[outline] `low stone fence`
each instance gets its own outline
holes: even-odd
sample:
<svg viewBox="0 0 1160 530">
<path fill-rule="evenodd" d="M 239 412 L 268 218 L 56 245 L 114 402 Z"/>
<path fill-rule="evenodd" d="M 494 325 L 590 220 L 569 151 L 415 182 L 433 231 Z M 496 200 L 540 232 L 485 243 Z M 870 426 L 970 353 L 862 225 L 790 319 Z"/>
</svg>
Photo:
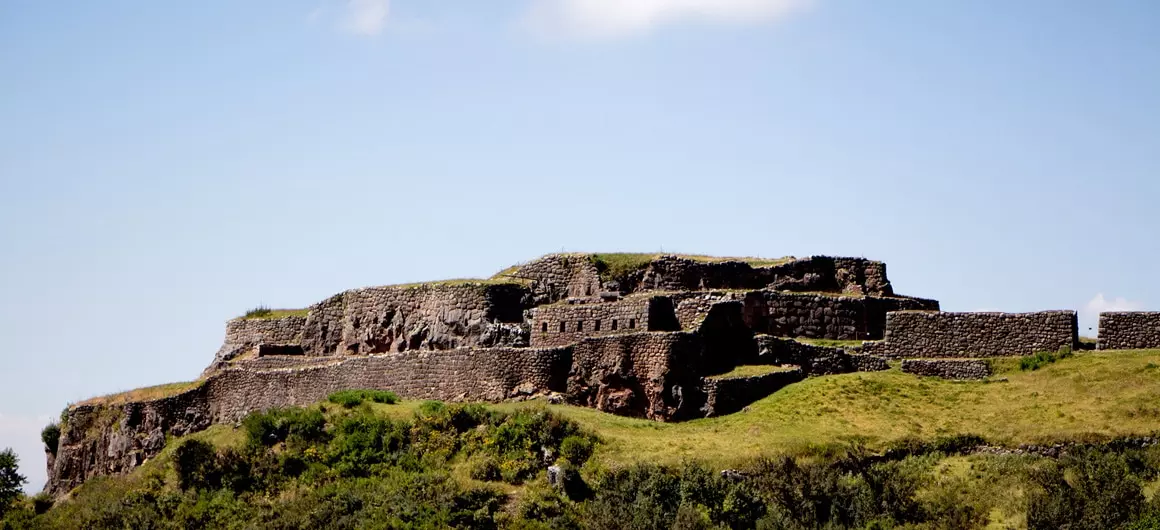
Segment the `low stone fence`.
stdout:
<svg viewBox="0 0 1160 530">
<path fill-rule="evenodd" d="M 1160 348 L 1160 312 L 1105 312 L 1100 314 L 1099 323 L 1098 349 L 1103 350 L 1128 349 L 1143 349 Z"/>
<path fill-rule="evenodd" d="M 705 416 L 715 416 L 733 413 L 741 410 L 752 402 L 765 397 L 790 384 L 800 381 L 805 376 L 800 368 L 747 377 L 729 378 L 705 378 L 702 388 L 705 394 L 706 401 L 702 410 Z"/>
<path fill-rule="evenodd" d="M 864 343 L 860 351 L 891 358 L 960 358 L 1022 356 L 1044 351 L 1056 351 L 1063 347 L 1074 347 L 1078 342 L 1078 325 L 1075 311 L 1049 311 L 1030 313 L 969 313 L 903 311 L 888 313 L 884 341 Z"/>
<path fill-rule="evenodd" d="M 763 364 L 799 365 L 805 375 L 825 375 L 863 371 L 881 371 L 889 368 L 886 359 L 874 355 L 854 354 L 840 348 L 818 346 L 799 342 L 795 340 L 765 335 L 760 335 L 755 338 L 758 345 L 758 362 Z"/>
<path fill-rule="evenodd" d="M 902 361 L 902 372 L 923 376 L 929 376 L 959 380 L 981 380 L 993 374 L 989 361 L 980 359 L 907 359 Z"/>
</svg>

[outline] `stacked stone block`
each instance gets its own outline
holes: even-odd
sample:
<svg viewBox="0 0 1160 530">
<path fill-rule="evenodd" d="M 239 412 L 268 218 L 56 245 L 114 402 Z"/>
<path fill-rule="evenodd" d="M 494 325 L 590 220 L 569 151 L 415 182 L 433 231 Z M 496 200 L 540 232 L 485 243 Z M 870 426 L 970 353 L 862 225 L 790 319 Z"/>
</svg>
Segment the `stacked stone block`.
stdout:
<svg viewBox="0 0 1160 530">
<path fill-rule="evenodd" d="M 650 297 L 636 296 L 613 302 L 577 304 L 560 303 L 538 307 L 529 311 L 531 326 L 531 345 L 535 347 L 567 345 L 576 343 L 588 337 L 632 333 L 650 329 L 650 306 L 659 303 Z"/>
<path fill-rule="evenodd" d="M 1160 348 L 1160 312 L 1105 312 L 1100 314 L 1099 323 L 1098 349 L 1103 350 L 1130 349 L 1145 349 Z"/>
</svg>

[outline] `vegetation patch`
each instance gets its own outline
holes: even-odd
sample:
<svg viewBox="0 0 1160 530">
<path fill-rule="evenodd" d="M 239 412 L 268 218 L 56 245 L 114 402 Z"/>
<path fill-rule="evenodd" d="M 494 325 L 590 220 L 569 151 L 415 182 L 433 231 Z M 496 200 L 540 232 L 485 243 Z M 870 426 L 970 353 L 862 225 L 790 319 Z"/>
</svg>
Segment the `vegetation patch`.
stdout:
<svg viewBox="0 0 1160 530">
<path fill-rule="evenodd" d="M 744 378 L 765 375 L 772 373 L 792 371 L 798 368 L 794 367 L 787 367 L 772 365 L 739 365 L 729 372 L 723 374 L 711 376 L 714 379 L 731 379 Z"/>
<path fill-rule="evenodd" d="M 353 408 L 360 405 L 365 402 L 370 402 L 384 404 L 394 404 L 399 401 L 399 397 L 393 392 L 381 390 L 344 390 L 332 393 L 327 397 L 327 401 L 341 405 L 347 408 Z"/>
<path fill-rule="evenodd" d="M 242 319 L 252 319 L 271 320 L 292 317 L 304 317 L 308 315 L 310 309 L 271 309 L 264 306 L 260 306 L 249 310 L 243 315 Z"/>
<path fill-rule="evenodd" d="M 101 405 L 110 406 L 121 405 L 132 402 L 149 401 L 171 397 L 199 387 L 205 383 L 204 378 L 195 381 L 172 383 L 141 388 L 115 394 L 91 398 L 77 404 L 82 405 Z"/>
<path fill-rule="evenodd" d="M 837 348 L 846 349 L 862 346 L 864 342 L 863 340 L 847 340 L 825 339 L 819 339 L 799 337 L 794 339 L 799 342 L 816 346 Z"/>
<path fill-rule="evenodd" d="M 1067 358 L 1073 355 L 1072 349 L 1066 346 L 1055 352 L 1038 352 L 1033 355 L 1021 357 L 1019 366 L 1021 371 L 1032 371 L 1037 370 L 1045 366 Z"/>
</svg>

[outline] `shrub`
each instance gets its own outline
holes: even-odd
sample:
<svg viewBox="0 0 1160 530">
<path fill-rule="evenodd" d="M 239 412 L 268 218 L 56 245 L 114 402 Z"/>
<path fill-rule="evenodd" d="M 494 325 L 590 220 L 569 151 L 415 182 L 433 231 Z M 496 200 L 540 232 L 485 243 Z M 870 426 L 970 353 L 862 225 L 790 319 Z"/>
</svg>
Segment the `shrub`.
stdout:
<svg viewBox="0 0 1160 530">
<path fill-rule="evenodd" d="M 25 477 L 18 473 L 18 465 L 19 459 L 11 448 L 0 451 L 0 516 L 2 518 L 15 501 L 21 497 L 21 487 L 26 481 Z"/>
<path fill-rule="evenodd" d="M 584 436 L 573 435 L 569 435 L 562 440 L 560 444 L 560 456 L 572 464 L 578 466 L 583 465 L 591 456 L 594 450 L 594 441 Z"/>
<path fill-rule="evenodd" d="M 482 481 L 496 481 L 501 479 L 501 472 L 499 464 L 496 458 L 490 455 L 479 454 L 472 457 L 467 464 L 470 478 Z"/>
<path fill-rule="evenodd" d="M 318 410 L 291 407 L 249 414 L 242 423 L 249 445 L 269 447 L 284 442 L 295 444 L 308 444 L 326 441 L 325 416 Z"/>
<path fill-rule="evenodd" d="M 1038 352 L 1033 355 L 1021 357 L 1020 362 L 1020 370 L 1025 371 L 1033 371 L 1047 365 L 1072 356 L 1072 349 L 1068 345 L 1060 348 L 1057 352 Z"/>
<path fill-rule="evenodd" d="M 331 393 L 327 398 L 328 401 L 335 403 L 347 408 L 353 408 L 361 404 L 365 401 L 386 404 L 396 404 L 399 400 L 398 396 L 392 392 L 380 390 L 345 390 Z"/>
<path fill-rule="evenodd" d="M 257 307 L 249 310 L 245 313 L 243 318 L 258 318 L 270 315 L 273 311 L 271 309 L 263 305 Z"/>
<path fill-rule="evenodd" d="M 217 453 L 213 445 L 206 442 L 194 439 L 189 439 L 182 442 L 175 450 L 173 462 L 179 488 L 183 490 L 194 489 L 206 489 L 218 483 L 216 460 Z"/>
<path fill-rule="evenodd" d="M 1123 455 L 1097 448 L 1078 451 L 1033 474 L 1032 479 L 1040 488 L 1029 495 L 1027 517 L 1029 530 L 1067 528 L 1075 530 L 1117 528 L 1137 517 L 1144 507 L 1144 498 L 1139 479 L 1132 473 Z"/>
<path fill-rule="evenodd" d="M 54 422 L 46 426 L 41 433 L 41 438 L 46 448 L 51 454 L 56 455 L 57 453 L 61 432 L 60 423 Z"/>
</svg>

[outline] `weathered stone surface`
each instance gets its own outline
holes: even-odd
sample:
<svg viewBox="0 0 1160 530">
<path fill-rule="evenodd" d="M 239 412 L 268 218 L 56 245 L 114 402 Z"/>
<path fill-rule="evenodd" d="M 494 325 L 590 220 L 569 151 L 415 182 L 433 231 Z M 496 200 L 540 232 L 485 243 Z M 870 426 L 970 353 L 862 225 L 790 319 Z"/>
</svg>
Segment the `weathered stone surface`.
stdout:
<svg viewBox="0 0 1160 530">
<path fill-rule="evenodd" d="M 1143 349 L 1160 348 L 1160 312 L 1102 312 L 1099 318 L 1099 332 L 1097 348 L 1101 350 L 1130 349 Z"/>
<path fill-rule="evenodd" d="M 226 333 L 223 344 L 215 356 L 214 365 L 229 361 L 250 351 L 261 344 L 298 344 L 307 318 L 303 316 L 290 316 L 285 318 L 271 319 L 253 319 L 237 318 L 227 322 Z"/>
<path fill-rule="evenodd" d="M 923 376 L 930 376 L 958 380 L 980 380 L 992 375 L 992 369 L 989 361 L 981 359 L 904 359 L 901 368 L 903 372 Z"/>
<path fill-rule="evenodd" d="M 1029 355 L 1043 351 L 1056 351 L 1065 346 L 1073 348 L 1078 341 L 1078 325 L 1075 311 L 1048 311 L 1033 313 L 963 313 L 903 311 L 888 313 L 885 340 L 862 345 L 862 352 L 893 358 L 928 358 L 932 357 L 961 358 Z"/>
</svg>

